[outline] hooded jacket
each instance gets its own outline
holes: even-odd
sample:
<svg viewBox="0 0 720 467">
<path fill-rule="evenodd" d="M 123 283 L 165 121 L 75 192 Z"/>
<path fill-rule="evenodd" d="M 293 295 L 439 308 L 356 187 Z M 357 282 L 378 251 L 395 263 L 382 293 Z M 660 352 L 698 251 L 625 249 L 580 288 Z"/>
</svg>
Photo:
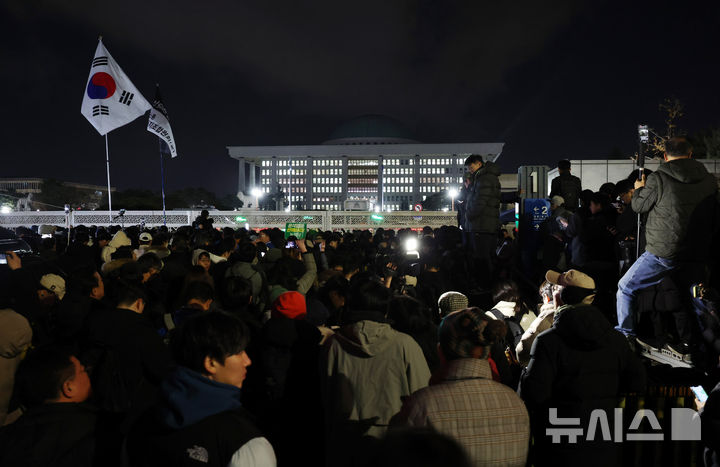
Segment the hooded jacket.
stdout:
<svg viewBox="0 0 720 467">
<path fill-rule="evenodd" d="M 522 374 L 519 392 L 528 407 L 539 449 L 551 449 L 553 454 L 538 455 L 538 460 L 542 459 L 555 465 L 574 465 L 578 459 L 578 449 L 588 449 L 581 439 L 577 444 L 563 443 L 551 444 L 544 430 L 551 427 L 548 418 L 550 408 L 557 408 L 557 417 L 579 418 L 581 427 L 587 428 L 591 412 L 596 409 L 604 409 L 613 427 L 612 416 L 622 392 L 642 392 L 645 387 L 645 373 L 644 368 L 632 351 L 623 336 L 611 326 L 600 310 L 591 305 L 567 305 L 556 311 L 553 327 L 537 336 L 531 350 L 530 362 Z M 583 454 L 582 459 L 591 465 L 613 465 L 613 461 L 606 457 Z M 609 455 L 615 455 L 613 442 L 592 446 Z M 595 441 L 603 438 L 596 434 Z"/>
<path fill-rule="evenodd" d="M 487 160 L 473 175 L 472 181 L 468 188 L 465 204 L 465 222 L 463 228 L 469 232 L 489 233 L 496 234 L 500 226 L 499 213 L 501 194 L 501 188 L 499 180 L 500 171 L 499 166 Z"/>
<path fill-rule="evenodd" d="M 179 367 L 162 383 L 159 407 L 148 413 L 135 425 L 128 438 L 128 452 L 131 465 L 144 466 L 170 466 L 201 465 L 197 462 L 210 466 L 239 466 L 242 459 L 246 465 L 275 465 L 275 457 L 271 446 L 254 425 L 248 413 L 242 409 L 240 400 L 241 390 L 234 386 L 217 382 L 185 367 Z M 251 450 L 257 463 L 247 463 Z"/>
<path fill-rule="evenodd" d="M 0 314 L 0 426 L 2 426 L 8 413 L 8 408 L 13 391 L 14 376 L 23 354 L 30 345 L 32 340 L 32 329 L 27 319 L 21 315 L 10 309 L 1 309 Z"/>
<path fill-rule="evenodd" d="M 389 324 L 365 319 L 341 327 L 325 344 L 322 368 L 325 377 L 323 397 L 326 408 L 326 429 L 329 436 L 330 465 L 344 465 L 337 456 L 348 455 L 348 449 L 353 441 L 364 435 L 380 437 L 384 434 L 391 417 L 400 411 L 402 404 L 401 398 L 427 386 L 430 376 L 429 370 L 421 348 L 410 336 L 392 329 Z"/>
<path fill-rule="evenodd" d="M 645 186 L 634 191 L 631 206 L 636 213 L 648 213 L 646 225 L 646 251 L 663 258 L 676 258 L 690 260 L 701 260 L 706 257 L 709 250 L 713 230 L 717 228 L 717 182 L 701 162 L 691 159 L 676 159 L 660 165 L 658 169 L 647 178 Z"/>
<path fill-rule="evenodd" d="M 108 263 L 112 260 L 111 255 L 119 248 L 126 246 L 131 246 L 132 243 L 130 239 L 123 230 L 119 230 L 108 243 L 101 252 L 101 258 L 104 263 Z"/>
</svg>

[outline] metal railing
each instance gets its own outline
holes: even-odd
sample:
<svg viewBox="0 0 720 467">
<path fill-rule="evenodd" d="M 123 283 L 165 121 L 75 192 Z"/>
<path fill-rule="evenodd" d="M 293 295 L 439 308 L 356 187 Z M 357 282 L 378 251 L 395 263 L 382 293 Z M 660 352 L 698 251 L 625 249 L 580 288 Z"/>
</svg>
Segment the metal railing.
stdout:
<svg viewBox="0 0 720 467">
<path fill-rule="evenodd" d="M 456 212 L 425 211 L 421 212 L 399 211 L 378 213 L 362 211 L 273 211 L 240 210 L 236 211 L 211 211 L 209 216 L 213 218 L 215 227 L 246 227 L 251 229 L 270 228 L 279 228 L 284 229 L 287 223 L 306 223 L 308 229 L 336 230 L 375 229 L 380 227 L 388 229 L 433 227 L 434 228 L 446 225 L 457 225 Z M 126 211 L 123 216 L 117 216 L 117 212 L 113 212 L 113 219 L 111 223 L 108 211 L 73 211 L 66 215 L 64 211 L 25 211 L 0 214 L 0 227 L 13 228 L 22 226 L 29 227 L 36 225 L 73 226 L 79 225 L 96 226 L 120 225 L 127 226 L 144 224 L 149 227 L 164 225 L 162 211 Z M 166 225 L 171 229 L 191 224 L 200 214 L 200 210 L 173 210 L 166 213 Z"/>
</svg>

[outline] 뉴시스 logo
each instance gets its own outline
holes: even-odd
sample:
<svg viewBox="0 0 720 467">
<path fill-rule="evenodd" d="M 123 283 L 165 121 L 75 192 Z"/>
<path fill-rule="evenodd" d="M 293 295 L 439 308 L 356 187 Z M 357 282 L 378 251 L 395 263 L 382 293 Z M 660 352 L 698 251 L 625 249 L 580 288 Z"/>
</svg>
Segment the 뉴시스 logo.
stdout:
<svg viewBox="0 0 720 467">
<path fill-rule="evenodd" d="M 607 413 L 602 409 L 592 410 L 585 435 L 585 441 L 591 441 L 598 440 L 619 442 L 628 441 L 664 441 L 665 435 L 654 411 L 646 409 L 640 409 L 635 414 L 624 437 L 623 432 L 623 408 L 615 408 L 614 413 L 612 434 Z M 671 419 L 670 441 L 699 441 L 701 437 L 701 421 L 696 411 L 686 408 L 671 408 Z M 552 437 L 552 443 L 568 442 L 572 444 L 577 443 L 579 438 L 583 437 L 584 431 L 579 418 L 558 418 L 557 413 L 557 408 L 549 408 L 549 422 L 554 428 L 546 428 L 546 435 Z M 641 433 L 637 431 L 645 417 L 653 431 L 649 433 Z"/>
</svg>

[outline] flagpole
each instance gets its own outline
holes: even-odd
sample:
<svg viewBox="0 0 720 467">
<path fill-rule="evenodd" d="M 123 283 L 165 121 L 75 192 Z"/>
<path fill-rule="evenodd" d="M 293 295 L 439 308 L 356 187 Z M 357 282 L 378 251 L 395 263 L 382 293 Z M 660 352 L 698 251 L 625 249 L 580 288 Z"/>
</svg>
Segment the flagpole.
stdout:
<svg viewBox="0 0 720 467">
<path fill-rule="evenodd" d="M 164 178 L 164 168 L 163 153 L 161 148 L 160 153 L 161 176 L 161 191 L 162 195 L 163 217 L 163 223 L 165 227 L 166 225 L 166 206 L 165 201 Z"/>
<path fill-rule="evenodd" d="M 108 139 L 107 132 L 105 135 L 106 163 L 107 174 L 108 190 L 108 195 L 109 217 L 110 222 L 112 225 L 112 208 L 111 193 L 110 170 L 109 160 Z"/>
</svg>

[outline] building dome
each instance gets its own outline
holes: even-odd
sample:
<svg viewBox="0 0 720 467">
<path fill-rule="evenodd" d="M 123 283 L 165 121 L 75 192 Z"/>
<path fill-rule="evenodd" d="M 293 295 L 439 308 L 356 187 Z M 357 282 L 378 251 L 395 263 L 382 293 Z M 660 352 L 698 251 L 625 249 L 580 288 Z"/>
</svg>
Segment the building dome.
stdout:
<svg viewBox="0 0 720 467">
<path fill-rule="evenodd" d="M 365 115 L 348 121 L 342 124 L 333 131 L 329 139 L 322 144 L 345 145 L 390 144 L 397 144 L 418 143 L 412 137 L 411 133 L 406 129 L 402 123 L 390 117 L 379 115 Z"/>
</svg>

